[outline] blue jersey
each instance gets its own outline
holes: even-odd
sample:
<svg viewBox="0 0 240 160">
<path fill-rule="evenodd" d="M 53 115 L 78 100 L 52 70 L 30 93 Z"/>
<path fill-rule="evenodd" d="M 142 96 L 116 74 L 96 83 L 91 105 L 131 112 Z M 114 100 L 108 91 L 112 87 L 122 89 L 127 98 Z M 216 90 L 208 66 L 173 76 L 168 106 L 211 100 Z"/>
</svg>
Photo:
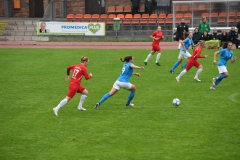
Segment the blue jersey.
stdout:
<svg viewBox="0 0 240 160">
<path fill-rule="evenodd" d="M 186 49 L 187 51 L 189 47 L 189 46 L 194 44 L 192 39 L 188 38 L 187 37 L 184 41 L 184 45 Z M 184 51 L 184 47 L 181 47 L 180 51 Z"/>
<path fill-rule="evenodd" d="M 234 57 L 234 55 L 232 51 L 227 49 L 228 48 L 224 49 L 223 49 L 219 51 L 220 56 L 220 60 L 218 62 L 218 66 L 226 66 L 227 65 L 227 61 L 232 58 Z"/>
<path fill-rule="evenodd" d="M 129 62 L 125 62 L 122 69 L 122 73 L 121 74 L 117 80 L 121 82 L 129 82 L 129 80 L 133 72 L 133 68 L 131 68 L 131 64 L 133 63 Z"/>
</svg>

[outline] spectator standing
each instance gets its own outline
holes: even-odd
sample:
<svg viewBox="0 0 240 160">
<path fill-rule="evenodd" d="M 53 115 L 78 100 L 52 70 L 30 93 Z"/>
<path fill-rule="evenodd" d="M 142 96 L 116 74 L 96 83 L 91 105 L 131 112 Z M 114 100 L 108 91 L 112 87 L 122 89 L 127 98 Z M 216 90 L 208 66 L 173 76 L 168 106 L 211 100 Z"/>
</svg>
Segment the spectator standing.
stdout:
<svg viewBox="0 0 240 160">
<path fill-rule="evenodd" d="M 240 50 L 240 19 L 238 23 L 237 22 L 238 33 L 238 37 L 239 43 L 238 47 Z"/>
<path fill-rule="evenodd" d="M 193 35 L 193 39 L 192 37 L 194 44 L 196 44 L 200 41 L 198 40 L 201 40 L 201 35 L 198 31 L 198 28 L 195 28 Z"/>
<path fill-rule="evenodd" d="M 181 43 L 184 39 L 183 34 L 184 31 L 187 32 L 189 31 L 188 25 L 185 23 L 184 19 L 182 19 L 180 24 L 177 26 L 177 30 L 176 34 L 178 34 L 176 36 L 178 41 L 179 41 L 178 49 L 182 48 L 181 47 Z"/>
<path fill-rule="evenodd" d="M 205 16 L 204 18 L 203 16 L 202 20 L 203 21 L 199 24 L 198 29 L 201 34 L 203 34 L 205 30 L 206 31 L 209 33 L 210 31 L 210 27 L 209 23 L 205 22 L 207 21 Z"/>
<path fill-rule="evenodd" d="M 235 47 L 238 48 L 239 44 L 238 34 L 235 30 L 235 28 L 236 27 L 232 26 L 230 31 L 228 33 L 228 41 L 230 41 L 237 46 Z"/>
<path fill-rule="evenodd" d="M 140 0 L 131 0 L 132 4 L 132 13 L 133 15 L 138 13 Z"/>
<path fill-rule="evenodd" d="M 146 0 L 144 1 L 145 7 L 145 13 L 150 14 L 152 13 L 151 8 L 152 4 L 152 0 Z"/>
</svg>

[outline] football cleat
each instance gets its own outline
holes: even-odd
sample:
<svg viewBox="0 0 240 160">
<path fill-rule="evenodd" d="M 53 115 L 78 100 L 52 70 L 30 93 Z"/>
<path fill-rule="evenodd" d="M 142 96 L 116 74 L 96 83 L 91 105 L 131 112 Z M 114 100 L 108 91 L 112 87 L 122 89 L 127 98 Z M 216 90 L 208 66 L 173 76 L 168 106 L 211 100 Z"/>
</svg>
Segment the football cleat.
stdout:
<svg viewBox="0 0 240 160">
<path fill-rule="evenodd" d="M 176 81 L 179 82 L 180 82 L 180 78 L 176 77 Z"/>
<path fill-rule="evenodd" d="M 210 88 L 211 90 L 215 90 L 215 87 L 211 86 Z"/>
<path fill-rule="evenodd" d="M 144 64 L 147 65 L 147 63 L 148 62 L 144 61 Z"/>
<path fill-rule="evenodd" d="M 173 74 L 175 72 L 171 70 L 170 69 L 170 73 Z"/>
<path fill-rule="evenodd" d="M 154 63 L 158 66 L 162 66 L 159 64 L 159 62 Z"/>
<path fill-rule="evenodd" d="M 81 107 L 76 108 L 80 111 L 85 111 L 86 109 L 82 107 Z"/>
<path fill-rule="evenodd" d="M 126 107 L 133 107 L 135 105 L 131 103 L 127 105 L 126 103 Z"/>
<path fill-rule="evenodd" d="M 58 115 L 58 109 L 57 108 L 53 108 L 54 113 L 57 117 Z"/>
<path fill-rule="evenodd" d="M 202 81 L 196 77 L 194 77 L 194 81 L 195 80 L 199 82 Z"/>
<path fill-rule="evenodd" d="M 96 103 L 95 107 L 93 108 L 97 110 L 98 108 L 99 110 L 100 104 L 98 103 Z"/>
<path fill-rule="evenodd" d="M 215 87 L 216 83 L 215 85 L 216 82 L 216 78 L 213 78 L 212 83 Z"/>
</svg>

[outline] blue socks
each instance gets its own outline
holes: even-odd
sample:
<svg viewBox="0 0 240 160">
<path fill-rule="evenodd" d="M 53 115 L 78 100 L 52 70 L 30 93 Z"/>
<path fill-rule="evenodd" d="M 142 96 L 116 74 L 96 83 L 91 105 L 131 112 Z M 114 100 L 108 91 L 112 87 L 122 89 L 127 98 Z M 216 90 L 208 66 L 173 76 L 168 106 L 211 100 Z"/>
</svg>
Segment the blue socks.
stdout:
<svg viewBox="0 0 240 160">
<path fill-rule="evenodd" d="M 177 69 L 178 65 L 182 62 L 178 61 L 173 65 L 173 66 L 171 70 L 172 71 L 176 70 L 175 69 L 176 67 Z"/>
<path fill-rule="evenodd" d="M 182 69 L 185 69 L 188 63 L 188 60 L 182 67 Z"/>
<path fill-rule="evenodd" d="M 108 93 L 106 93 L 99 102 L 100 105 L 106 100 L 110 97 L 110 94 Z"/>
<path fill-rule="evenodd" d="M 131 101 L 134 97 L 135 96 L 135 92 L 131 92 L 129 95 L 128 100 L 126 105 L 129 105 Z"/>
<path fill-rule="evenodd" d="M 216 78 L 216 80 L 215 84 L 218 85 L 224 77 L 225 79 L 226 77 L 226 75 L 224 74 L 222 74 Z"/>
</svg>

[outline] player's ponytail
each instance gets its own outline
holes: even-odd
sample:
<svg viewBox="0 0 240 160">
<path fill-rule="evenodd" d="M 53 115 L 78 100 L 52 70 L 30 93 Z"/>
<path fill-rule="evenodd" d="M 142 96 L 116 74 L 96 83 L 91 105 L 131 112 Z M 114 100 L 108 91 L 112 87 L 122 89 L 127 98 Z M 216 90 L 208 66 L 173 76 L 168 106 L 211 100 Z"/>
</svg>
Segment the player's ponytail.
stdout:
<svg viewBox="0 0 240 160">
<path fill-rule="evenodd" d="M 122 59 L 122 58 L 119 59 L 123 62 L 130 62 L 128 61 L 132 60 L 133 57 L 131 56 L 127 56 Z"/>
<path fill-rule="evenodd" d="M 87 62 L 88 61 L 88 57 L 82 56 L 81 58 L 81 62 Z"/>
</svg>

